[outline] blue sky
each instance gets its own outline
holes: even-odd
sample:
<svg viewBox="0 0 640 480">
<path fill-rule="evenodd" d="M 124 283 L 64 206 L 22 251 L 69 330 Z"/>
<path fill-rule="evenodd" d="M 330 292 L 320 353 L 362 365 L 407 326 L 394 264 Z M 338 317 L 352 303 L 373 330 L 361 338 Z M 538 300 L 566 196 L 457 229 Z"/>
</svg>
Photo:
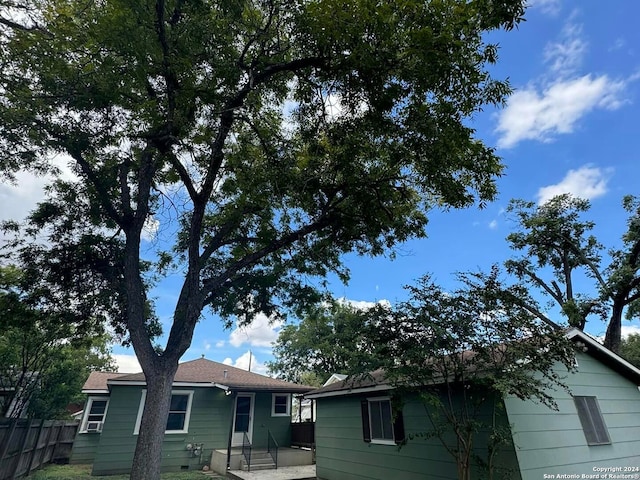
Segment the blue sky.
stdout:
<svg viewBox="0 0 640 480">
<path fill-rule="evenodd" d="M 492 72 L 498 77 L 508 77 L 515 90 L 504 109 L 486 110 L 470 121 L 485 142 L 496 147 L 507 168 L 504 176 L 498 181 L 499 198 L 482 210 L 475 208 L 460 211 L 432 212 L 426 238 L 398 246 L 395 260 L 363 258 L 352 255 L 345 258 L 353 276 L 347 286 L 331 281 L 333 295 L 356 302 L 395 301 L 406 298 L 402 287 L 429 272 L 443 286 L 453 286 L 453 272 L 486 269 L 492 264 L 504 261 L 511 254 L 504 239 L 513 226 L 503 211 L 511 198 L 519 198 L 540 202 L 553 195 L 568 192 L 592 201 L 590 218 L 596 222 L 595 234 L 607 247 L 619 246 L 627 217 L 621 207 L 621 198 L 627 194 L 639 195 L 640 161 L 637 145 L 640 134 L 640 32 L 636 25 L 640 14 L 640 2 L 604 2 L 592 0 L 532 0 L 524 22 L 515 30 L 492 35 L 489 40 L 500 44 L 500 59 Z M 182 360 L 204 356 L 247 369 L 251 350 L 253 371 L 264 372 L 264 363 L 271 358 L 271 344 L 277 337 L 280 325 L 270 325 L 266 318 L 258 317 L 251 328 L 223 330 L 219 319 L 207 317 L 198 325 L 192 346 Z M 0 185 L 0 203 L 13 207 L 0 209 L 0 219 L 25 213 L 41 193 L 43 180 L 20 176 L 18 187 Z M 168 326 L 179 287 L 174 282 L 166 282 L 154 291 L 161 318 Z M 132 351 L 113 347 L 122 371 L 138 371 Z M 602 335 L 607 325 L 593 319 L 586 329 L 591 334 Z M 624 325 L 624 332 L 640 331 L 640 321 Z"/>
</svg>

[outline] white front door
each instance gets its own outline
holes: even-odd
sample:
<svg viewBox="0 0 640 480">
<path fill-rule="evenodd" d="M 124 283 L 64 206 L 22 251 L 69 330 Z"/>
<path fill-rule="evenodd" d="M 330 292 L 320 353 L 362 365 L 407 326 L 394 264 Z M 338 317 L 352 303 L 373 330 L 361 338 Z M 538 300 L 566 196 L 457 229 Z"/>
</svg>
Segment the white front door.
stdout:
<svg viewBox="0 0 640 480">
<path fill-rule="evenodd" d="M 234 424 L 232 440 L 232 446 L 242 446 L 244 434 L 246 432 L 250 443 L 252 440 L 254 403 L 254 394 L 238 394 L 236 398 L 234 418 Z"/>
</svg>

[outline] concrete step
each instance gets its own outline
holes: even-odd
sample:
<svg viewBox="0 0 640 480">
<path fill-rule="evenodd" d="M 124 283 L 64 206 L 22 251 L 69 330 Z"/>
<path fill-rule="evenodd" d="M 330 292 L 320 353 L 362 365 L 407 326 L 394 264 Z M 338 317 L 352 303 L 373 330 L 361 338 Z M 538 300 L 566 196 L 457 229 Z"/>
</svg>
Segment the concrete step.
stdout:
<svg viewBox="0 0 640 480">
<path fill-rule="evenodd" d="M 250 470 L 249 469 L 246 465 L 242 465 L 242 470 L 246 472 L 249 471 L 253 472 L 254 471 L 273 470 L 277 469 L 275 463 L 267 464 L 253 464 L 252 462 Z"/>
<path fill-rule="evenodd" d="M 271 456 L 268 452 L 262 452 L 258 451 L 252 453 L 250 461 L 250 469 L 252 471 L 273 469 L 277 468 Z M 248 471 L 249 467 L 248 467 L 245 459 L 243 458 L 241 461 L 241 469 L 244 471 Z"/>
</svg>

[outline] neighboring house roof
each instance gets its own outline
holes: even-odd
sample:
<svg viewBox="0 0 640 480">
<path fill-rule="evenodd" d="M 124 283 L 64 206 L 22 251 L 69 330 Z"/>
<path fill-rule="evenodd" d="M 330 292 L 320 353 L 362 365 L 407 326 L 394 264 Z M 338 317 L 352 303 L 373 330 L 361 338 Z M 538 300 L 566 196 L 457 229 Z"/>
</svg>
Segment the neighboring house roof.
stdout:
<svg viewBox="0 0 640 480">
<path fill-rule="evenodd" d="M 313 399 L 325 397 L 389 390 L 394 388 L 385 378 L 384 370 L 377 370 L 366 375 L 347 378 L 339 382 L 329 384 L 306 394 L 305 398 Z M 584 351 L 624 377 L 640 386 L 640 370 L 616 354 L 612 352 L 590 336 L 575 328 L 570 328 L 566 333 L 567 338 L 584 345 Z"/>
<path fill-rule="evenodd" d="M 313 387 L 296 384 L 250 372 L 224 364 L 202 358 L 179 364 L 174 380 L 174 386 L 213 386 L 228 390 L 260 390 L 298 393 L 309 392 Z M 102 381 L 102 388 L 108 392 L 108 385 L 146 385 L 144 372 L 132 374 L 118 374 L 112 377 L 96 377 L 95 381 Z M 91 376 L 85 385 L 84 392 L 91 378 Z"/>
<path fill-rule="evenodd" d="M 312 399 L 331 396 L 337 396 L 346 395 L 354 393 L 364 393 L 391 389 L 394 387 L 391 384 L 385 381 L 385 375 L 383 370 L 377 370 L 368 374 L 348 377 L 340 381 L 334 382 L 305 394 L 305 398 Z"/>
<path fill-rule="evenodd" d="M 347 377 L 347 375 L 334 373 L 331 376 L 323 385 L 323 386 L 327 386 L 331 384 L 339 382 L 345 380 Z"/>
<path fill-rule="evenodd" d="M 82 389 L 82 393 L 89 394 L 108 394 L 109 392 L 107 382 L 109 380 L 130 375 L 129 373 L 105 372 L 91 372 Z"/>
</svg>

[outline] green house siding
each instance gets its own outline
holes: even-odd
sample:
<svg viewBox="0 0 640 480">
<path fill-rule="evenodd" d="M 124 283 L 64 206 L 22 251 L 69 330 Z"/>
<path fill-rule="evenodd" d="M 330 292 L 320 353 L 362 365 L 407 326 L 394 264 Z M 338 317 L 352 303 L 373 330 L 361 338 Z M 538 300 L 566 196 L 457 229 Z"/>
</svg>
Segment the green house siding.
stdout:
<svg viewBox="0 0 640 480">
<path fill-rule="evenodd" d="M 559 408 L 557 412 L 538 404 L 513 398 L 505 398 L 505 404 L 514 435 L 514 440 L 523 480 L 539 480 L 546 475 L 571 474 L 594 474 L 593 467 L 640 466 L 640 393 L 637 386 L 587 354 L 579 353 L 578 358 L 578 373 L 565 376 L 573 396 L 596 396 L 611 440 L 611 445 L 588 446 L 572 396 L 563 390 L 553 392 Z"/>
<path fill-rule="evenodd" d="M 232 396 L 226 396 L 222 390 L 215 388 L 181 388 L 174 389 L 181 391 L 193 391 L 192 403 L 188 433 L 166 434 L 164 439 L 162 465 L 163 471 L 174 471 L 184 469 L 198 469 L 209 461 L 213 449 L 227 448 L 232 413 Z M 93 475 L 125 473 L 130 470 L 137 439 L 134 431 L 143 387 L 125 386 L 113 386 L 108 410 L 98 449 L 93 460 Z M 186 446 L 191 443 L 203 443 L 202 455 L 194 458 Z"/>
<path fill-rule="evenodd" d="M 361 413 L 361 400 L 367 396 L 323 397 L 317 400 L 316 441 L 317 478 L 328 480 L 352 480 L 401 478 L 405 480 L 444 479 L 457 479 L 455 461 L 437 439 L 413 438 L 402 448 L 392 445 L 382 445 L 363 441 Z M 426 433 L 430 424 L 423 405 L 416 397 L 406 402 L 403 408 L 403 416 L 406 436 Z M 506 469 L 516 469 L 516 459 L 512 447 L 500 453 L 499 464 Z M 478 439 L 476 453 L 481 454 L 486 451 L 486 445 Z M 509 478 L 518 480 L 517 470 Z"/>
<path fill-rule="evenodd" d="M 90 464 L 94 461 L 100 440 L 100 433 L 82 433 L 77 435 L 74 441 L 70 463 L 73 464 Z"/>
<path fill-rule="evenodd" d="M 88 433 L 79 433 L 74 440 L 70 462 L 73 464 L 88 464 L 93 462 L 97 451 L 100 440 L 100 433 L 94 432 L 90 432 Z M 92 398 L 99 399 L 109 399 L 109 395 L 91 395 Z M 81 430 L 84 426 L 81 422 L 80 428 Z M 88 406 L 88 401 L 85 407 L 86 409 Z M 83 422 L 85 417 L 82 418 Z"/>
<path fill-rule="evenodd" d="M 279 446 L 290 446 L 291 442 L 291 430 L 290 426 L 291 420 L 291 416 L 272 416 L 272 392 L 256 392 L 255 397 L 253 433 L 252 444 L 254 448 L 267 448 L 268 431 L 270 431 Z"/>
<path fill-rule="evenodd" d="M 227 448 L 233 419 L 235 395 L 226 395 L 224 391 L 218 388 L 184 387 L 175 387 L 175 391 L 193 391 L 188 432 L 165 434 L 163 446 L 162 471 L 174 471 L 186 469 L 200 469 L 203 465 L 208 464 L 213 450 Z M 108 409 L 101 435 L 94 433 L 78 434 L 74 445 L 72 463 L 93 463 L 93 475 L 102 475 L 127 473 L 130 469 L 138 436 L 134 433 L 143 387 L 112 385 Z M 290 428 L 291 417 L 272 417 L 272 392 L 257 392 L 254 397 L 253 442 L 255 448 L 266 448 L 269 430 L 280 446 L 289 446 L 291 437 Z M 196 457 L 186 448 L 188 444 L 203 444 L 202 454 Z"/>
</svg>

